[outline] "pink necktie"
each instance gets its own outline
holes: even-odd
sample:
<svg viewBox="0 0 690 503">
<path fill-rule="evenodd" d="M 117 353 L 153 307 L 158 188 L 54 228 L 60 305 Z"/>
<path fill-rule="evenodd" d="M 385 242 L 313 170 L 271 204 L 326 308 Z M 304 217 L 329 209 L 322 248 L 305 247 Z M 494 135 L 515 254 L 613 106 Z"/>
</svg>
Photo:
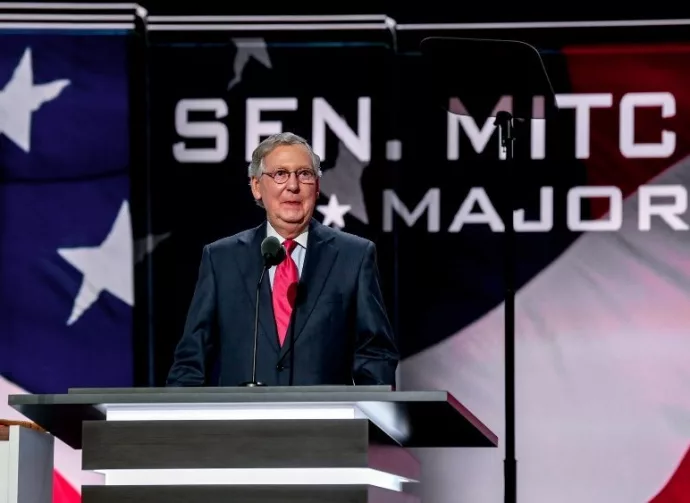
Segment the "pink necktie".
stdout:
<svg viewBox="0 0 690 503">
<path fill-rule="evenodd" d="M 277 328 L 280 345 L 282 346 L 285 340 L 286 334 L 295 300 L 298 280 L 298 272 L 297 267 L 291 255 L 297 243 L 292 240 L 286 240 L 283 244 L 287 252 L 287 256 L 277 267 L 275 272 L 272 296 L 274 314 Z"/>
</svg>

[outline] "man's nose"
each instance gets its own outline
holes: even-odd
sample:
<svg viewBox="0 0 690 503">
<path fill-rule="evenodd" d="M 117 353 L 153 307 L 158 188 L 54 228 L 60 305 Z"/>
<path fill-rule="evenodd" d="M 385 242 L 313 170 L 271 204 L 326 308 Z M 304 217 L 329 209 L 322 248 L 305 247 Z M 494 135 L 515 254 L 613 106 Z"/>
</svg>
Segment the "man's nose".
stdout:
<svg viewBox="0 0 690 503">
<path fill-rule="evenodd" d="M 287 188 L 292 191 L 295 191 L 299 190 L 299 181 L 296 172 L 291 172 L 287 182 Z"/>
</svg>

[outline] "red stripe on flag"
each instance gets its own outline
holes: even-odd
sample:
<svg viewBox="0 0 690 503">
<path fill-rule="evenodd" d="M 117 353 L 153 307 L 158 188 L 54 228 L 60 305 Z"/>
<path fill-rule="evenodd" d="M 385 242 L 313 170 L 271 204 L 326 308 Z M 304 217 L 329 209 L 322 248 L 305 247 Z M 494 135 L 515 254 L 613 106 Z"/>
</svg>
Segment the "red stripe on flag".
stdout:
<svg viewBox="0 0 690 503">
<path fill-rule="evenodd" d="M 672 477 L 666 485 L 658 495 L 649 502 L 651 503 L 686 503 L 690 502 L 690 448 Z"/>
<path fill-rule="evenodd" d="M 631 45 L 573 46 L 564 48 L 572 93 L 607 93 L 613 96 L 613 107 L 608 109 L 594 108 L 590 109 L 590 157 L 583 160 L 587 168 L 588 185 L 618 186 L 625 197 L 636 192 L 641 185 L 646 183 L 686 156 L 690 151 L 690 122 L 686 121 L 690 113 L 690 44 L 658 44 L 654 45 Z M 635 115 L 634 134 L 636 142 L 659 143 L 663 129 L 676 133 L 676 150 L 669 158 L 627 158 L 620 152 L 620 101 L 623 96 L 633 92 L 667 92 L 674 96 L 676 105 L 675 116 L 665 119 L 661 117 L 660 108 L 638 108 Z M 593 217 L 601 217 L 609 211 L 607 199 L 593 199 L 591 205 Z"/>
<path fill-rule="evenodd" d="M 53 481 L 53 503 L 81 503 L 81 495 L 73 486 L 68 483 L 64 477 L 58 472 L 54 470 Z"/>
</svg>

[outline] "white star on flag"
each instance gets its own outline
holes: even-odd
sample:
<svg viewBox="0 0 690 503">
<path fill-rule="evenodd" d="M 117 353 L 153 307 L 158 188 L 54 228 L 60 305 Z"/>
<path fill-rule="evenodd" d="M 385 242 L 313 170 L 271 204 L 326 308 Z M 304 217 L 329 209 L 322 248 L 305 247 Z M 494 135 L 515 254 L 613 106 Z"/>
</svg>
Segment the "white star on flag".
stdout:
<svg viewBox="0 0 690 503">
<path fill-rule="evenodd" d="M 339 204 L 336 194 L 332 194 L 329 199 L 328 205 L 321 205 L 317 206 L 317 210 L 324 215 L 323 224 L 328 225 L 334 224 L 337 228 L 345 228 L 344 215 L 351 210 L 351 205 L 343 205 Z"/>
<path fill-rule="evenodd" d="M 81 272 L 83 277 L 79 291 L 74 301 L 72 312 L 67 322 L 68 326 L 75 323 L 79 318 L 98 298 L 102 291 L 109 292 L 130 306 L 134 306 L 133 269 L 133 242 L 128 201 L 124 201 L 121 206 L 110 232 L 103 242 L 99 246 L 72 248 L 62 248 L 58 250 L 60 256 Z"/>
<path fill-rule="evenodd" d="M 57 80 L 47 83 L 34 85 L 33 80 L 32 54 L 31 49 L 27 47 L 11 78 L 0 93 L 0 134 L 4 134 L 26 153 L 30 152 L 31 146 L 31 129 L 32 113 L 36 111 L 44 104 L 57 98 L 65 87 L 71 83 L 66 79 Z"/>
</svg>

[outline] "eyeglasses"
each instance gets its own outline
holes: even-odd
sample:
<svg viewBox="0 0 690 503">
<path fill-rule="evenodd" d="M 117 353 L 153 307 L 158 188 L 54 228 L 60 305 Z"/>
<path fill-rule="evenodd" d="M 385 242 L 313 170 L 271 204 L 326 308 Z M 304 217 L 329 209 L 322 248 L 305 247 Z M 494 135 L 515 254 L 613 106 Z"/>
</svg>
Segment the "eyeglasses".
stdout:
<svg viewBox="0 0 690 503">
<path fill-rule="evenodd" d="M 316 180 L 316 175 L 314 171 L 309 169 L 303 169 L 295 172 L 282 169 L 271 172 L 265 172 L 261 173 L 270 177 L 278 184 L 285 184 L 289 179 L 291 174 L 295 173 L 298 181 L 304 184 L 314 184 Z"/>
</svg>

